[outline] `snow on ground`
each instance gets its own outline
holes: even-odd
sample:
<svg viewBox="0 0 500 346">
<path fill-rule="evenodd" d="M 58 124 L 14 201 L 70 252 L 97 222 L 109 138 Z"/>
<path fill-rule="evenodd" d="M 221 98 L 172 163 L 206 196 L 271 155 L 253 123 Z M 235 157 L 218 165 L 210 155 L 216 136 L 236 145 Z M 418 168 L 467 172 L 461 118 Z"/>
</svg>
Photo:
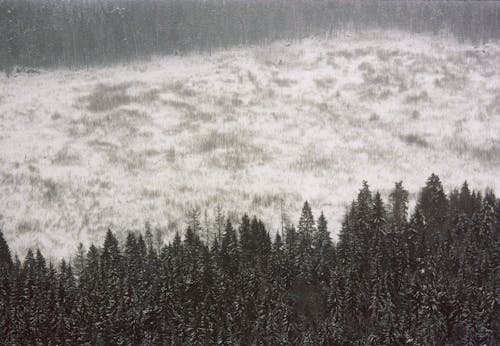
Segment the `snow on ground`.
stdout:
<svg viewBox="0 0 500 346">
<path fill-rule="evenodd" d="M 373 32 L 369 34 L 351 34 L 329 39 L 307 39 L 296 43 L 280 42 L 263 47 L 246 47 L 209 54 L 159 58 L 112 67 L 100 67 L 75 71 L 66 69 L 0 79 L 0 226 L 14 250 L 22 257 L 28 247 L 39 247 L 53 258 L 72 255 L 78 242 L 101 242 L 108 227 L 115 231 L 143 229 L 146 221 L 165 230 L 165 240 L 170 238 L 174 229 L 183 229 L 186 210 L 195 205 L 211 214 L 218 203 L 231 215 L 236 211 L 249 211 L 263 218 L 273 231 L 279 227 L 281 200 L 292 222 L 296 222 L 304 200 L 310 200 L 317 217 L 322 209 L 330 222 L 331 230 L 336 233 L 345 210 L 365 179 L 386 196 L 396 181 L 402 180 L 410 192 L 416 192 L 432 172 L 438 174 L 448 188 L 460 185 L 465 178 L 475 188 L 499 188 L 497 180 L 500 163 L 500 47 L 497 42 L 478 46 L 457 43 L 451 39 L 408 35 L 395 32 Z"/>
</svg>

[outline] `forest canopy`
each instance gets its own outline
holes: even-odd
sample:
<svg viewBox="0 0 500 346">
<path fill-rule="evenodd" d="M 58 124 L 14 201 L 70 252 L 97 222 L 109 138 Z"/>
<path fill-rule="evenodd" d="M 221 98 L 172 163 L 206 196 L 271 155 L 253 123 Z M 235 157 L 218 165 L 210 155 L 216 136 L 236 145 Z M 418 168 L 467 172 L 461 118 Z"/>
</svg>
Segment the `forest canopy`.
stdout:
<svg viewBox="0 0 500 346">
<path fill-rule="evenodd" d="M 397 29 L 413 33 L 450 33 L 461 41 L 484 42 L 498 39 L 500 35 L 500 3 L 496 1 L 415 1 L 321 0 L 317 1 L 301 0 L 240 0 L 228 1 L 206 0 L 97 0 L 77 1 L 55 0 L 0 0 L 0 67 L 9 72 L 15 65 L 29 67 L 84 66 L 122 61 L 159 54 L 183 54 L 190 51 L 200 51 L 209 52 L 213 49 L 238 45 L 260 44 L 279 39 L 296 40 L 315 35 L 332 36 L 351 30 L 358 31 L 366 29 Z"/>
<path fill-rule="evenodd" d="M 446 195 L 439 177 L 433 174 L 421 190 L 414 211 L 408 216 L 408 194 L 401 182 L 396 183 L 387 203 L 364 182 L 345 216 L 337 244 L 331 241 L 326 220 L 322 213 L 316 219 L 308 202 L 304 203 L 298 227 L 291 225 L 272 236 L 260 220 L 244 215 L 237 226 L 226 220 L 219 235 L 215 234 L 209 243 L 200 239 L 200 222 L 190 222 L 183 236 L 177 233 L 169 244 L 156 244 L 148 227 L 144 234 L 129 232 L 124 243 L 120 243 L 111 229 L 107 233 L 102 246 L 91 245 L 87 250 L 80 244 L 72 261 L 48 262 L 40 251 L 28 251 L 23 261 L 12 255 L 0 231 L 0 337 L 9 345 L 34 344 L 138 345 L 181 344 L 349 345 L 353 344 L 374 345 L 494 345 L 500 343 L 497 319 L 499 295 L 497 283 L 499 254 L 500 202 L 490 189 L 483 193 L 469 189 L 468 183 Z"/>
</svg>

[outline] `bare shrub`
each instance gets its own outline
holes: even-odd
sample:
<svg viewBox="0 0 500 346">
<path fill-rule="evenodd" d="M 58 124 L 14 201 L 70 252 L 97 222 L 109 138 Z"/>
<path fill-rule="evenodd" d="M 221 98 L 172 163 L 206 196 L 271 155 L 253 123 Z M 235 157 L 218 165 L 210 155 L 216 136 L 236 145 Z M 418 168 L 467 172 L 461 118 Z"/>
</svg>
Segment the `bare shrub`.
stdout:
<svg viewBox="0 0 500 346">
<path fill-rule="evenodd" d="M 254 86 L 256 89 L 260 89 L 260 86 L 255 75 L 250 71 L 248 71 L 247 76 L 249 80 Z"/>
<path fill-rule="evenodd" d="M 363 62 L 357 66 L 360 71 L 367 71 L 365 72 L 372 74 L 370 73 L 375 73 L 375 68 L 374 70 L 373 65 L 368 62 Z"/>
<path fill-rule="evenodd" d="M 235 93 L 233 93 L 231 100 L 231 105 L 234 107 L 241 107 L 243 105 L 243 101 L 239 98 L 239 94 Z"/>
<path fill-rule="evenodd" d="M 167 101 L 163 101 L 164 106 L 165 105 L 168 105 L 176 109 L 183 111 L 191 112 L 192 113 L 196 112 L 196 107 L 191 104 L 181 100 L 165 100 Z"/>
<path fill-rule="evenodd" d="M 444 75 L 440 78 L 436 78 L 434 81 L 435 86 L 442 88 L 449 88 L 453 90 L 459 90 L 466 84 L 468 80 L 467 76 L 463 74 L 459 74 L 449 71 L 445 65 L 443 68 L 443 73 Z"/>
<path fill-rule="evenodd" d="M 356 48 L 354 51 L 354 55 L 357 57 L 365 56 L 369 54 L 370 54 L 371 50 L 370 48 Z"/>
<path fill-rule="evenodd" d="M 47 202 L 51 203 L 55 201 L 58 197 L 60 188 L 57 183 L 53 180 L 49 178 L 47 179 L 41 179 L 40 182 L 41 182 L 42 194 L 44 201 Z"/>
<path fill-rule="evenodd" d="M 497 93 L 494 99 L 490 102 L 486 108 L 487 112 L 491 115 L 494 116 L 498 116 L 500 113 L 500 90 L 497 90 Z"/>
<path fill-rule="evenodd" d="M 331 54 L 336 57 L 342 57 L 349 60 L 353 58 L 354 56 L 352 52 L 350 51 L 344 50 L 340 50 L 342 51 L 336 51 L 328 54 Z"/>
<path fill-rule="evenodd" d="M 74 164 L 79 162 L 81 157 L 78 153 L 71 151 L 68 147 L 64 147 L 64 148 L 58 151 L 53 159 L 51 160 L 52 164 L 61 165 L 65 166 Z"/>
<path fill-rule="evenodd" d="M 380 120 L 380 116 L 376 113 L 372 113 L 369 118 L 370 123 L 371 122 L 375 122 L 379 120 Z"/>
<path fill-rule="evenodd" d="M 295 85 L 297 82 L 294 80 L 293 80 L 286 78 L 275 78 L 273 79 L 273 83 L 274 83 L 280 87 L 289 87 Z"/>
<path fill-rule="evenodd" d="M 267 88 L 262 91 L 261 95 L 266 98 L 270 98 L 268 99 L 275 97 L 276 93 L 273 88 Z"/>
<path fill-rule="evenodd" d="M 161 191 L 157 189 L 152 189 L 144 188 L 142 191 L 142 196 L 148 199 L 156 199 L 161 197 Z"/>
<path fill-rule="evenodd" d="M 369 87 L 359 92 L 359 96 L 363 99 L 381 100 L 385 100 L 389 98 L 393 94 L 391 90 L 387 88 L 373 87 Z"/>
<path fill-rule="evenodd" d="M 88 145 L 98 150 L 108 151 L 109 150 L 115 150 L 119 147 L 117 145 L 106 141 L 96 140 L 92 140 L 87 142 Z"/>
<path fill-rule="evenodd" d="M 364 72 L 363 75 L 362 74 L 365 83 L 375 85 L 389 85 L 390 83 L 390 79 L 388 75 L 382 74 L 378 74 L 374 73 Z"/>
<path fill-rule="evenodd" d="M 158 150 L 151 148 L 143 151 L 142 154 L 147 157 L 153 157 L 158 155 L 161 153 Z"/>
<path fill-rule="evenodd" d="M 16 229 L 16 234 L 19 236 L 26 233 L 30 233 L 31 234 L 35 232 L 40 230 L 40 226 L 39 221 L 27 220 L 22 220 L 17 224 Z"/>
<path fill-rule="evenodd" d="M 177 157 L 175 148 L 174 147 L 170 147 L 165 153 L 165 156 L 168 162 L 172 163 L 176 161 L 176 157 Z"/>
<path fill-rule="evenodd" d="M 100 181 L 99 183 L 99 187 L 100 189 L 104 189 L 109 190 L 111 187 L 111 182 L 109 181 Z"/>
<path fill-rule="evenodd" d="M 418 135 L 416 134 L 407 134 L 405 135 L 400 135 L 399 138 L 406 143 L 410 145 L 415 145 L 420 147 L 425 148 L 429 147 L 429 143 L 424 139 Z"/>
<path fill-rule="evenodd" d="M 189 98 L 195 97 L 198 93 L 193 89 L 189 87 L 184 83 L 180 81 L 176 81 L 176 82 L 164 86 L 163 89 L 164 91 L 168 91 L 173 93 L 179 96 Z"/>
<path fill-rule="evenodd" d="M 317 87 L 322 89 L 326 89 L 330 88 L 335 84 L 336 80 L 335 78 L 327 77 L 328 78 L 316 79 L 314 81 Z"/>
<path fill-rule="evenodd" d="M 146 103 L 144 102 L 150 103 L 154 102 L 158 100 L 159 100 L 159 96 L 161 92 L 161 90 L 157 89 L 153 89 L 142 93 L 137 96 L 133 98 L 135 102 L 136 101 L 140 103 Z"/>
<path fill-rule="evenodd" d="M 405 99 L 405 103 L 416 103 L 424 101 L 426 101 L 430 98 L 429 97 L 426 91 L 423 91 L 417 94 L 411 94 L 406 96 Z"/>
<path fill-rule="evenodd" d="M 376 52 L 378 59 L 382 61 L 387 61 L 399 55 L 400 53 L 396 50 L 388 50 L 378 49 Z"/>
</svg>

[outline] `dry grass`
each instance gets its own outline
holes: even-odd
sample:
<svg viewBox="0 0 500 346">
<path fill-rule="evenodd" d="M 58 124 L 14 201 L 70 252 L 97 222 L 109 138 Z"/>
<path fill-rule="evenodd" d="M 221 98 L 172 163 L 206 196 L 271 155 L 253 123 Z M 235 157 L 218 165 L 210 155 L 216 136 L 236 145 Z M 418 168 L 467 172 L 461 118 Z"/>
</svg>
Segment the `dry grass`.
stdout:
<svg viewBox="0 0 500 346">
<path fill-rule="evenodd" d="M 193 122 L 213 122 L 216 118 L 216 114 L 212 112 L 207 112 L 201 109 L 197 106 L 195 101 L 185 101 L 181 99 L 174 100 L 164 100 L 163 104 L 171 107 L 175 109 L 180 112 L 183 116 L 183 126 L 191 127 Z"/>
<path fill-rule="evenodd" d="M 368 41 L 338 38 L 334 41 L 307 40 L 288 46 L 282 43 L 266 47 L 242 48 L 210 57 L 160 58 L 135 71 L 127 66 L 109 67 L 69 73 L 63 84 L 51 75 L 24 86 L 12 79 L 0 105 L 1 131 L 4 155 L 0 157 L 0 211 L 4 217 L 1 222 L 12 236 L 18 224 L 25 235 L 22 246 L 32 246 L 27 237 L 40 229 L 47 233 L 46 242 L 48 248 L 69 237 L 81 237 L 84 242 L 99 241 L 108 226 L 114 230 L 139 229 L 149 219 L 153 226 L 169 227 L 164 240 L 168 241 L 173 229 L 184 230 L 183 216 L 189 202 L 211 212 L 216 204 L 222 204 L 226 215 L 237 218 L 236 210 L 250 210 L 262 217 L 271 229 L 275 229 L 282 198 L 294 223 L 305 198 L 326 212 L 334 232 L 338 230 L 344 202 L 353 196 L 363 178 L 389 192 L 392 181 L 403 179 L 412 192 L 425 182 L 425 166 L 437 172 L 453 185 L 466 174 L 475 177 L 475 186 L 483 187 L 493 181 L 500 164 L 500 144 L 493 141 L 500 98 L 495 82 L 498 72 L 494 65 L 497 48 L 480 63 L 456 45 L 447 53 L 441 46 L 414 38 L 403 42 L 376 38 L 376 46 Z M 463 118 L 463 129 L 454 137 L 452 126 Z M 460 79 L 462 69 L 466 78 Z M 454 89 L 463 82 L 462 89 Z"/>
<path fill-rule="evenodd" d="M 126 92 L 131 85 L 131 83 L 123 83 L 121 84 L 112 85 L 102 84 L 98 84 L 90 94 L 82 98 L 81 101 L 85 102 L 87 110 L 94 112 L 108 111 L 124 105 L 127 105 L 133 102 L 133 98 Z"/>
<path fill-rule="evenodd" d="M 108 161 L 110 165 L 122 167 L 124 170 L 132 175 L 137 175 L 147 170 L 148 168 L 148 163 L 147 159 L 141 152 L 137 152 L 132 150 L 125 150 L 127 151 L 111 152 L 107 152 Z"/>
<path fill-rule="evenodd" d="M 199 136 L 194 143 L 193 148 L 198 152 L 203 153 L 212 152 L 218 149 L 237 149 L 245 151 L 253 146 L 249 139 L 250 135 L 247 131 L 239 130 L 240 129 L 229 132 L 224 132 L 217 130 L 210 130 L 207 134 Z"/>
<path fill-rule="evenodd" d="M 189 103 L 185 101 L 176 99 L 177 100 L 167 100 L 163 101 L 163 104 L 188 113 L 195 113 L 196 111 L 196 107 Z"/>
<path fill-rule="evenodd" d="M 117 84 L 97 84 L 91 93 L 78 99 L 78 104 L 83 104 L 86 109 L 94 113 L 110 111 L 133 103 L 144 104 L 152 103 L 159 100 L 159 97 L 162 92 L 162 90 L 155 88 L 140 92 L 134 95 L 129 92 L 129 88 L 141 86 L 143 84 L 136 82 L 131 81 Z"/>
<path fill-rule="evenodd" d="M 193 146 L 193 150 L 198 153 L 205 155 L 205 160 L 210 167 L 225 169 L 230 171 L 234 171 L 246 168 L 249 164 L 256 165 L 260 165 L 270 159 L 269 155 L 264 149 L 252 142 L 251 135 L 248 131 L 240 130 L 236 130 L 229 132 L 224 132 L 216 130 L 212 130 L 206 134 L 202 135 L 195 139 Z"/>
<path fill-rule="evenodd" d="M 462 74 L 455 73 L 449 70 L 445 64 L 442 69 L 443 71 L 443 76 L 434 80 L 434 85 L 440 88 L 444 88 L 454 90 L 458 90 L 466 84 L 468 80 L 466 75 Z"/>
<path fill-rule="evenodd" d="M 486 145 L 481 147 L 473 145 L 469 143 L 464 139 L 459 136 L 454 137 L 449 139 L 446 143 L 448 148 L 457 153 L 461 157 L 466 160 L 472 159 L 479 162 L 483 165 L 487 167 L 494 167 L 500 165 L 500 140 L 495 141 L 489 145 Z"/>
<path fill-rule="evenodd" d="M 36 220 L 22 220 L 17 224 L 16 229 L 16 234 L 19 236 L 30 233 L 31 234 L 35 233 L 40 231 L 40 222 Z"/>
<path fill-rule="evenodd" d="M 313 144 L 309 144 L 303 148 L 301 153 L 299 157 L 290 164 L 290 168 L 296 171 L 307 172 L 312 172 L 316 173 L 323 172 L 332 168 L 335 164 L 335 160 L 333 155 L 329 155 L 324 152 L 319 145 Z"/>
<path fill-rule="evenodd" d="M 102 134 L 119 133 L 125 134 L 129 136 L 137 134 L 138 128 L 151 119 L 146 113 L 133 109 L 124 109 L 122 110 L 117 110 L 107 113 L 99 113 L 84 115 L 80 119 L 72 121 L 69 130 L 70 135 L 73 137 L 83 137 L 98 132 Z"/>
</svg>

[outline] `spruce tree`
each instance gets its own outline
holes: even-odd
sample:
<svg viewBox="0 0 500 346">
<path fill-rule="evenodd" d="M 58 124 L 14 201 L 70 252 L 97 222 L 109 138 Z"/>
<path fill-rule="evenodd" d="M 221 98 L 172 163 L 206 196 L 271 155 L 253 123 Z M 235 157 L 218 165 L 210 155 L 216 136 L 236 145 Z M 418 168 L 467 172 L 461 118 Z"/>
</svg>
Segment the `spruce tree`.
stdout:
<svg viewBox="0 0 500 346">
<path fill-rule="evenodd" d="M 9 272 L 12 266 L 12 260 L 10 250 L 8 245 L 4 238 L 3 233 L 0 229 L 0 272 L 3 271 Z"/>
<path fill-rule="evenodd" d="M 393 226 L 394 227 L 399 230 L 402 230 L 402 227 L 407 224 L 408 210 L 408 202 L 409 192 L 403 188 L 402 181 L 395 183 L 395 186 L 389 196 L 390 206 L 390 221 Z"/>
</svg>

